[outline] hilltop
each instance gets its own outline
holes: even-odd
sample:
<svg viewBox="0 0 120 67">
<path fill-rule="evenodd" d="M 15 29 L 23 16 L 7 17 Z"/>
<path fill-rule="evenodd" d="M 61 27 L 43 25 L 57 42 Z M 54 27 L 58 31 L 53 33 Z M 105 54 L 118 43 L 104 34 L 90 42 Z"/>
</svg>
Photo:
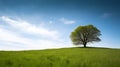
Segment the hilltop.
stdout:
<svg viewBox="0 0 120 67">
<path fill-rule="evenodd" d="M 101 48 L 92 48 L 88 47 L 90 48 L 68 48 L 56 49 L 40 50 L 21 51 L 0 51 L 0 67 L 120 67 L 120 49 Z"/>
</svg>

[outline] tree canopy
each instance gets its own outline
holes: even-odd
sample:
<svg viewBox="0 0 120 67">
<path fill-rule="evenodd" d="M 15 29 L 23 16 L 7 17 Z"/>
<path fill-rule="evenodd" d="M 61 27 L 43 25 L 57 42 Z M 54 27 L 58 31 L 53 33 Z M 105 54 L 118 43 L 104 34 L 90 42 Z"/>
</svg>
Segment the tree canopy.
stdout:
<svg viewBox="0 0 120 67">
<path fill-rule="evenodd" d="M 95 27 L 96 26 L 91 25 L 88 25 L 84 26 L 79 26 L 72 32 L 71 33 L 70 37 L 74 45 L 84 45 L 82 46 L 86 47 L 87 43 L 92 42 L 98 42 L 102 40 L 98 37 L 102 34 L 101 33 L 100 30 Z"/>
</svg>

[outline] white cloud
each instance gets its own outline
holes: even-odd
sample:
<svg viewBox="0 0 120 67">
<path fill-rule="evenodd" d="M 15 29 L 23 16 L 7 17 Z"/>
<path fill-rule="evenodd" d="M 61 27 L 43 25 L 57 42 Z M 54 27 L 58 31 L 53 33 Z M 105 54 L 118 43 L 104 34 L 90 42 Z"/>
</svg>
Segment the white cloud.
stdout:
<svg viewBox="0 0 120 67">
<path fill-rule="evenodd" d="M 67 45 L 67 42 L 61 41 L 60 36 L 58 33 L 59 33 L 58 31 L 54 30 L 50 30 L 43 27 L 39 27 L 22 20 L 14 20 L 6 16 L 2 16 L 1 18 L 4 22 L 8 24 L 7 27 L 9 28 L 4 28 L 7 26 L 3 24 L 4 25 L 0 25 L 0 50 L 21 50 L 36 49 L 45 49 L 58 48 L 65 47 L 69 47 L 69 45 Z M 25 37 L 24 36 L 28 34 L 33 34 L 33 38 Z M 34 36 L 44 36 L 44 38 L 34 38 Z M 22 32 L 27 32 L 23 34 L 22 34 L 16 31 L 20 30 Z M 12 30 L 7 29 L 10 28 L 15 28 L 14 31 Z M 9 25 L 11 26 L 8 26 Z M 17 32 L 14 32 L 15 31 Z"/>
<path fill-rule="evenodd" d="M 30 34 L 36 34 L 46 37 L 51 37 L 52 39 L 56 39 L 60 36 L 59 35 L 58 31 L 53 30 L 49 30 L 41 26 L 41 27 L 36 26 L 25 21 L 21 20 L 14 20 L 6 16 L 3 16 L 1 17 L 3 21 L 4 21 L 13 27 L 22 31 L 26 32 Z"/>
<path fill-rule="evenodd" d="M 109 13 L 105 13 L 100 17 L 107 18 L 109 17 L 113 14 Z"/>
<path fill-rule="evenodd" d="M 7 30 L 2 28 L 1 26 L 0 29 L 0 42 L 1 46 L 4 42 L 4 44 L 11 44 L 11 46 L 15 43 L 17 44 L 15 46 L 19 44 L 21 44 L 23 46 L 28 46 L 32 45 L 32 40 L 22 37 L 21 36 Z"/>
<path fill-rule="evenodd" d="M 53 22 L 54 21 L 49 21 L 49 24 L 52 24 Z"/>
<path fill-rule="evenodd" d="M 72 20 L 64 19 L 66 18 L 62 18 L 59 20 L 65 24 L 73 24 L 77 21 Z"/>
<path fill-rule="evenodd" d="M 24 40 L 26 41 L 26 40 L 20 37 L 9 31 L 4 29 L 0 28 L 0 40 L 8 41 L 15 42 L 21 42 L 22 39 L 24 41 L 21 43 L 25 43 Z"/>
</svg>

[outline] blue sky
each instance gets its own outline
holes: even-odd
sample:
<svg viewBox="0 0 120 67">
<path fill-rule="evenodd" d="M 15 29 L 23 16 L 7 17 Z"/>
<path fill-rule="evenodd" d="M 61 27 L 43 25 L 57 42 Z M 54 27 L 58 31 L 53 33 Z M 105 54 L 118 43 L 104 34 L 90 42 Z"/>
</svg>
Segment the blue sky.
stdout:
<svg viewBox="0 0 120 67">
<path fill-rule="evenodd" d="M 91 43 L 87 46 L 103 47 L 118 48 L 120 48 L 120 35 L 119 37 L 120 31 L 120 10 L 119 6 L 120 6 L 119 2 L 120 2 L 119 0 L 0 0 L 0 50 L 18 50 L 37 49 L 48 49 L 55 48 L 72 47 L 74 46 L 70 40 L 70 34 L 77 26 L 81 25 L 85 25 L 92 24 L 102 31 L 101 32 L 102 36 L 100 37 L 102 40 L 101 42 L 97 43 Z"/>
</svg>

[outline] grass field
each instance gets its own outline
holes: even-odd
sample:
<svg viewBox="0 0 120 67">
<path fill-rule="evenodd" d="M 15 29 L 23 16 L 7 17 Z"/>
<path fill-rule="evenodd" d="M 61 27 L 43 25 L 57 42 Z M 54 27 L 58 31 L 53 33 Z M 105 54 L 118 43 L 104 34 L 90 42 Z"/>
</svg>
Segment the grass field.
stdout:
<svg viewBox="0 0 120 67">
<path fill-rule="evenodd" d="M 120 67 L 120 49 L 115 49 L 99 48 L 64 48 L 62 49 L 55 49 L 43 50 L 39 50 L 23 51 L 0 51 L 0 67 Z"/>
</svg>

